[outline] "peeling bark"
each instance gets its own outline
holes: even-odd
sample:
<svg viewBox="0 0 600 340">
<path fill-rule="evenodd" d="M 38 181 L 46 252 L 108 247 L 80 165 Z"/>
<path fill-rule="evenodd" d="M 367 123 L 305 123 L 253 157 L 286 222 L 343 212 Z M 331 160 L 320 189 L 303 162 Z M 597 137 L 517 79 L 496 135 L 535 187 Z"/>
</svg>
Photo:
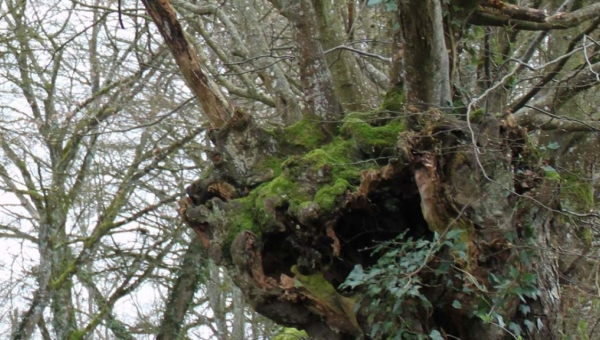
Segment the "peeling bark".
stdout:
<svg viewBox="0 0 600 340">
<path fill-rule="evenodd" d="M 191 45 L 187 41 L 181 26 L 176 17 L 176 15 L 168 0 L 144 0 L 143 3 L 147 11 L 153 19 L 166 43 L 169 47 L 189 86 L 199 99 L 205 113 L 209 118 L 213 126 L 216 128 L 223 126 L 234 114 L 234 110 L 232 106 L 225 95 L 221 92 L 220 88 L 204 70 L 198 60 L 196 53 Z"/>
</svg>

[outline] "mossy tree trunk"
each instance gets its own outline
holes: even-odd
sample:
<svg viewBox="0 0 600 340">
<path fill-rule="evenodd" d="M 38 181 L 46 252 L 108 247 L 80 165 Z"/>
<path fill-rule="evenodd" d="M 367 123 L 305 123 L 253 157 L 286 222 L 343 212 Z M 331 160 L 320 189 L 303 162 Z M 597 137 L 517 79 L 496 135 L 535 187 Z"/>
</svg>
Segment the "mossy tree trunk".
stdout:
<svg viewBox="0 0 600 340">
<path fill-rule="evenodd" d="M 445 255 L 427 257 L 416 274 L 425 285 L 421 297 L 430 303 L 407 299 L 405 309 L 397 314 L 412 332 L 427 335 L 437 331 L 451 338 L 501 340 L 520 330 L 532 339 L 558 339 L 557 325 L 560 297 L 556 250 L 565 233 L 559 202 L 560 180 L 541 162 L 514 114 L 490 106 L 484 120 L 472 120 L 478 105 L 488 92 L 469 102 L 461 116 L 449 114 L 453 100 L 450 59 L 458 45 L 447 45 L 449 25 L 455 25 L 443 15 L 482 24 L 503 25 L 504 15 L 519 15 L 519 25 L 527 29 L 547 29 L 591 18 L 587 13 L 600 10 L 592 4 L 587 11 L 539 19 L 543 13 L 497 2 L 455 1 L 450 4 L 463 6 L 454 14 L 444 1 L 396 1 L 400 31 L 395 39 L 402 43 L 404 58 L 392 58 L 403 72 L 391 100 L 374 112 L 342 114 L 336 90 L 323 54 L 312 1 L 271 1 L 296 27 L 300 56 L 300 73 L 306 94 L 307 110 L 301 123 L 278 130 L 266 130 L 252 123 L 252 115 L 233 108 L 215 86 L 203 86 L 199 98 L 214 127 L 210 136 L 215 148 L 210 154 L 214 166 L 188 188 L 188 198 L 180 202 L 180 215 L 194 229 L 214 261 L 230 270 L 235 282 L 254 309 L 281 324 L 303 328 L 315 339 L 344 339 L 372 333 L 375 320 L 363 309 L 355 309 L 358 297 L 338 288 L 357 264 L 367 269 L 378 261 L 364 250 L 402 234 L 430 240 L 454 230 L 461 232 L 461 257 L 456 249 L 444 249 Z M 195 59 L 168 1 L 144 1 L 145 6 L 172 50 L 191 88 L 209 79 Z M 441 258 L 451 265 L 442 271 Z"/>
</svg>

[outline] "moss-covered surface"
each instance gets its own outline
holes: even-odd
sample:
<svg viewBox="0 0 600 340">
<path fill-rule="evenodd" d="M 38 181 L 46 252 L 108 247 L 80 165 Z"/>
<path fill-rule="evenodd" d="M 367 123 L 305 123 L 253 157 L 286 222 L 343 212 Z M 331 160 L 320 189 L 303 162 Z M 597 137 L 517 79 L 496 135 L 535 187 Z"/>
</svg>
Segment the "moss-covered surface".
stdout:
<svg viewBox="0 0 600 340">
<path fill-rule="evenodd" d="M 564 208 L 577 212 L 587 212 L 594 208 L 595 204 L 594 195 L 594 189 L 589 180 L 587 181 L 583 180 L 582 176 L 578 176 L 574 174 L 563 174 L 560 178 L 562 179 L 561 188 L 561 203 Z"/>
<path fill-rule="evenodd" d="M 72 331 L 69 335 L 69 340 L 79 340 L 83 339 L 85 335 L 85 331 L 83 330 L 74 330 L 76 331 Z"/>
<path fill-rule="evenodd" d="M 275 177 L 280 175 L 282 167 L 281 169 L 282 157 L 272 156 L 266 158 L 259 163 L 261 164 L 257 164 L 256 170 L 257 174 L 260 174 L 272 171 L 272 173 Z"/>
<path fill-rule="evenodd" d="M 381 108 L 383 111 L 387 111 L 395 115 L 399 113 L 404 111 L 405 95 L 402 87 L 396 87 L 392 90 L 387 92 L 386 96 L 384 98 Z"/>
<path fill-rule="evenodd" d="M 343 134 L 324 144 L 325 136 L 320 132 L 317 121 L 306 119 L 292 126 L 275 133 L 277 138 L 300 153 L 283 159 L 274 156 L 261 164 L 261 172 L 272 171 L 275 177 L 251 190 L 248 196 L 236 200 L 241 208 L 228 213 L 225 234 L 226 245 L 232 241 L 236 234 L 242 230 L 249 230 L 259 237 L 266 232 L 283 232 L 286 227 L 282 221 L 287 217 L 296 215 L 299 209 L 313 203 L 317 203 L 320 215 L 327 216 L 333 214 L 348 192 L 355 190 L 361 179 L 361 171 L 368 168 L 377 168 L 386 163 L 385 158 L 377 160 L 365 150 L 377 151 L 379 157 L 386 148 L 391 157 L 399 133 L 403 128 L 403 123 L 398 119 L 387 119 L 387 124 L 375 126 L 368 123 L 378 112 L 362 114 L 350 114 L 343 122 Z"/>
<path fill-rule="evenodd" d="M 309 337 L 306 331 L 295 329 L 297 328 L 284 328 L 281 332 L 273 337 L 272 340 L 300 340 L 309 339 Z"/>
<path fill-rule="evenodd" d="M 317 116 L 305 116 L 302 120 L 288 127 L 274 132 L 275 136 L 282 142 L 278 145 L 285 145 L 293 147 L 300 147 L 309 150 L 317 148 L 324 143 L 327 138 L 323 133 L 321 129 L 321 122 Z"/>
<path fill-rule="evenodd" d="M 394 153 L 394 146 L 398 138 L 399 133 L 404 130 L 404 125 L 403 121 L 399 119 L 395 119 L 382 126 L 373 125 L 377 123 L 377 119 L 369 121 L 367 117 L 360 117 L 356 115 L 349 115 L 344 121 L 342 128 L 342 132 L 347 136 L 355 141 L 362 152 L 368 155 L 379 156 L 388 156 Z"/>
<path fill-rule="evenodd" d="M 341 197 L 347 192 L 350 187 L 350 183 L 343 179 L 337 179 L 333 185 L 329 186 L 325 186 L 318 190 L 314 197 L 314 202 L 318 204 L 320 208 L 324 210 L 329 211 L 333 210 L 338 204 Z"/>
<path fill-rule="evenodd" d="M 339 324 L 335 326 L 342 328 L 347 328 L 353 333 L 360 334 L 362 331 L 357 321 L 355 310 L 356 303 L 355 299 L 343 296 L 338 293 L 335 287 L 324 277 L 322 273 L 317 273 L 310 275 L 302 275 L 296 267 L 292 267 L 292 271 L 294 276 L 296 287 L 304 293 L 315 305 L 315 309 L 324 315 L 330 321 L 336 320 Z"/>
</svg>

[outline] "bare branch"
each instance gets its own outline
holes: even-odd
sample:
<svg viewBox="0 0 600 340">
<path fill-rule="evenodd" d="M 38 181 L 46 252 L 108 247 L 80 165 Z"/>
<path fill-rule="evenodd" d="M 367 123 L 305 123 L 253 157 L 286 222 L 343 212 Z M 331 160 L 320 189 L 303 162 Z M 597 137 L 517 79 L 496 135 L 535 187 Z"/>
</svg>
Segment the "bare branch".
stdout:
<svg viewBox="0 0 600 340">
<path fill-rule="evenodd" d="M 567 116 L 557 115 L 541 108 L 528 105 L 523 106 L 529 109 L 517 115 L 518 119 L 517 120 L 518 124 L 527 128 L 530 130 L 541 130 L 545 131 L 552 130 L 558 130 L 572 132 L 596 132 L 600 131 L 600 121 L 586 121 L 573 118 Z"/>
<path fill-rule="evenodd" d="M 205 113 L 215 127 L 221 127 L 234 115 L 234 107 L 220 90 L 219 87 L 203 69 L 197 58 L 196 53 L 187 40 L 180 24 L 173 9 L 168 1 L 148 0 L 143 0 L 144 5 L 158 28 L 161 34 L 175 58 L 188 84 L 199 100 L 203 108 Z"/>
<path fill-rule="evenodd" d="M 500 5 L 494 6 L 482 6 L 479 10 L 475 11 L 469 19 L 469 23 L 482 26 L 508 26 L 514 29 L 540 31 L 567 29 L 574 27 L 588 20 L 596 18 L 600 15 L 600 3 L 592 4 L 570 13 L 563 12 L 552 15 L 548 15 L 544 12 L 535 9 L 517 6 L 498 1 L 492 3 L 500 3 Z"/>
<path fill-rule="evenodd" d="M 335 47 L 328 50 L 324 51 L 324 54 L 327 54 L 337 50 L 346 50 L 357 54 L 366 56 L 380 60 L 389 63 L 391 63 L 391 59 L 390 57 L 386 57 L 372 53 L 361 51 L 351 47 L 343 45 L 342 45 Z"/>
</svg>

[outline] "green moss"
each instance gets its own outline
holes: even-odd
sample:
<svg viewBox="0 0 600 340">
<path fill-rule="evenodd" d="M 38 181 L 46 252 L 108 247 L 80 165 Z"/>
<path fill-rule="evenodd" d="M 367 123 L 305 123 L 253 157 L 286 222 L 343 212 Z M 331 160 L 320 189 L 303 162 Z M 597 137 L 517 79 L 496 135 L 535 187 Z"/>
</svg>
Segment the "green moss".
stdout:
<svg viewBox="0 0 600 340">
<path fill-rule="evenodd" d="M 299 330 L 295 328 L 284 328 L 281 332 L 272 338 L 272 340 L 298 340 L 309 339 L 309 338 L 308 334 L 304 331 Z"/>
<path fill-rule="evenodd" d="M 404 109 L 405 98 L 403 89 L 400 87 L 394 87 L 394 89 L 390 90 L 386 95 L 381 106 L 381 109 L 387 111 L 394 113 L 398 113 L 403 111 Z"/>
<path fill-rule="evenodd" d="M 321 297 L 325 299 L 329 296 L 338 294 L 336 290 L 324 277 L 322 273 L 318 272 L 314 274 L 310 275 L 302 275 L 296 266 L 291 269 L 294 274 L 294 278 L 296 279 L 296 287 L 302 287 L 312 294 L 314 296 L 318 298 Z"/>
<path fill-rule="evenodd" d="M 272 156 L 274 157 L 268 157 L 264 159 L 258 164 L 257 171 L 259 173 L 263 173 L 270 170 L 273 171 L 274 177 L 278 176 L 281 172 L 281 165 L 283 160 L 279 157 L 278 157 Z"/>
<path fill-rule="evenodd" d="M 312 175 L 314 177 L 323 176 L 327 176 L 326 172 L 331 173 L 328 175 L 331 179 L 342 178 L 351 182 L 355 182 L 360 177 L 360 170 L 364 168 L 368 165 L 372 166 L 374 164 L 360 163 L 357 164 L 355 160 L 360 157 L 360 153 L 355 142 L 338 137 L 331 142 L 318 149 L 313 150 L 302 156 L 293 156 L 288 158 L 283 164 L 284 172 L 289 178 L 302 179 Z"/>
<path fill-rule="evenodd" d="M 560 174 L 554 168 L 550 166 L 546 166 L 543 170 L 544 170 L 544 177 L 545 177 L 552 180 L 560 180 L 561 178 Z"/>
<path fill-rule="evenodd" d="M 69 340 L 79 340 L 83 339 L 85 334 L 85 330 L 78 330 L 70 332 L 70 333 L 68 337 Z"/>
<path fill-rule="evenodd" d="M 340 138 L 336 138 L 332 143 L 325 145 L 322 149 L 330 158 L 334 177 L 344 179 L 351 183 L 358 183 L 360 176 L 360 171 L 368 167 L 371 167 L 375 165 L 374 163 L 357 163 L 356 160 L 360 158 L 360 152 L 355 141 Z"/>
<path fill-rule="evenodd" d="M 400 119 L 394 119 L 381 126 L 373 126 L 369 124 L 369 120 L 361 117 L 351 115 L 344 120 L 342 128 L 342 132 L 354 140 L 362 151 L 367 154 L 382 155 L 389 155 L 393 153 L 400 132 L 404 130 L 404 122 Z"/>
<path fill-rule="evenodd" d="M 321 130 L 321 123 L 317 117 L 307 116 L 293 125 L 290 126 L 283 129 L 283 132 L 280 137 L 283 142 L 293 146 L 301 146 L 308 150 L 315 149 L 325 142 L 326 137 Z"/>
<path fill-rule="evenodd" d="M 587 228 L 582 228 L 581 233 L 582 236 L 587 245 L 592 245 L 593 239 L 594 241 L 594 236 L 592 230 L 591 230 Z"/>
<path fill-rule="evenodd" d="M 256 234 L 260 234 L 260 230 L 256 229 L 253 215 L 252 215 L 248 209 L 242 209 L 229 214 L 228 215 L 228 228 L 229 234 L 227 239 L 232 239 L 228 241 L 232 241 L 239 231 L 246 230 L 250 230 Z M 249 200 L 243 199 L 247 202 Z"/>
<path fill-rule="evenodd" d="M 278 138 L 284 138 L 284 144 L 294 148 L 286 150 L 293 154 L 284 160 L 276 157 L 267 158 L 261 165 L 261 169 L 274 171 L 274 178 L 253 188 L 248 196 L 235 200 L 240 207 L 227 212 L 227 218 L 224 240 L 226 246 L 231 243 L 237 234 L 243 230 L 249 230 L 259 237 L 264 233 L 285 229 L 278 216 L 296 214 L 301 207 L 313 202 L 317 203 L 324 214 L 332 213 L 348 191 L 352 191 L 354 186 L 360 184 L 361 170 L 382 166 L 374 160 L 362 161 L 365 157 L 364 147 L 370 150 L 394 150 L 398 135 L 403 128 L 402 122 L 398 119 L 377 120 L 378 123 L 388 123 L 381 126 L 372 126 L 365 122 L 378 113 L 357 113 L 349 116 L 344 123 L 345 135 L 338 136 L 323 146 L 325 139 L 316 121 L 307 119 L 276 133 Z"/>
<path fill-rule="evenodd" d="M 484 112 L 483 109 L 479 108 L 470 113 L 468 119 L 469 119 L 471 123 L 475 123 L 476 124 L 481 123 L 484 116 Z"/>
<path fill-rule="evenodd" d="M 295 283 L 297 288 L 301 289 L 310 299 L 315 301 L 319 305 L 326 306 L 326 310 L 333 312 L 336 316 L 346 318 L 354 327 L 358 335 L 362 331 L 357 321 L 355 313 L 355 307 L 356 303 L 355 299 L 340 295 L 330 282 L 326 280 L 321 272 L 309 275 L 302 275 L 295 265 L 291 269 L 294 274 Z"/>
<path fill-rule="evenodd" d="M 325 186 L 318 190 L 314 197 L 313 201 L 318 204 L 320 208 L 326 211 L 330 211 L 334 209 L 338 202 L 338 198 L 345 194 L 348 190 L 350 188 L 350 184 L 346 180 L 342 179 L 337 179 L 333 185 L 329 186 Z"/>
<path fill-rule="evenodd" d="M 64 270 L 58 278 L 54 280 L 50 283 L 50 289 L 52 290 L 56 290 L 64 284 L 67 280 L 71 278 L 71 274 L 75 272 L 77 268 L 77 264 L 76 260 L 73 261 L 68 263 Z"/>
<path fill-rule="evenodd" d="M 348 118 L 344 124 L 343 129 L 351 135 L 358 143 L 376 146 L 393 146 L 398 139 L 398 135 L 404 128 L 404 124 L 398 119 L 393 120 L 384 126 L 371 126 L 364 121 L 356 118 Z"/>
<path fill-rule="evenodd" d="M 569 210 L 580 211 L 578 212 L 585 211 L 586 212 L 594 208 L 595 204 L 594 193 L 594 188 L 589 182 L 584 180 L 580 177 L 572 174 L 562 175 L 561 194 L 561 204 Z"/>
<path fill-rule="evenodd" d="M 296 211 L 301 203 L 310 199 L 309 193 L 303 191 L 297 182 L 293 181 L 284 174 L 282 174 L 270 182 L 263 185 L 256 189 L 255 200 L 251 202 L 252 214 L 256 222 L 260 225 L 267 228 L 271 228 L 278 225 L 274 215 L 275 210 L 288 208 L 286 209 L 291 212 Z"/>
</svg>

